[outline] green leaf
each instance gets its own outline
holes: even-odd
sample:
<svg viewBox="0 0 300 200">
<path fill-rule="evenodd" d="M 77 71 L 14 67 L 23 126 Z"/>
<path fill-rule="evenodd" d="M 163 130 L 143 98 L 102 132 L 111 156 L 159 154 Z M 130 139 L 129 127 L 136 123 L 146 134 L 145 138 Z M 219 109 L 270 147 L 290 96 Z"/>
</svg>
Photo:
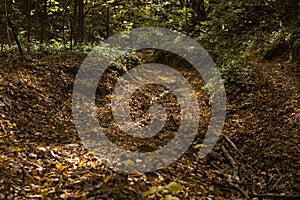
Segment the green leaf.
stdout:
<svg viewBox="0 0 300 200">
<path fill-rule="evenodd" d="M 165 195 L 164 198 L 164 200 L 181 200 L 177 197 L 175 197 L 171 195 Z"/>
<path fill-rule="evenodd" d="M 115 0 L 111 0 L 107 1 L 107 4 L 111 4 L 115 2 Z"/>
<path fill-rule="evenodd" d="M 149 190 L 143 193 L 143 196 L 148 196 L 155 193 L 159 191 L 160 190 L 156 187 L 150 187 Z"/>
<path fill-rule="evenodd" d="M 174 182 L 170 182 L 167 186 L 163 187 L 173 193 L 177 193 L 183 190 L 183 189 L 180 183 Z"/>
</svg>

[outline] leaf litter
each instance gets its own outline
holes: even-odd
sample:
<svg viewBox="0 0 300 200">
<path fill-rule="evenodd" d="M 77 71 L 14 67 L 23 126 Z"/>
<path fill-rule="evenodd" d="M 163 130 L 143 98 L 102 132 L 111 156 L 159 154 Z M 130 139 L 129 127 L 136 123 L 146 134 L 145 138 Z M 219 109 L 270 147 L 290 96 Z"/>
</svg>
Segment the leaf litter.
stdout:
<svg viewBox="0 0 300 200">
<path fill-rule="evenodd" d="M 84 148 L 76 132 L 73 122 L 71 107 L 72 89 L 76 74 L 85 55 L 65 54 L 67 55 L 48 55 L 23 62 L 12 56 L 1 56 L 0 88 L 0 199 L 138 199 L 246 199 L 262 194 L 298 195 L 300 191 L 299 135 L 300 113 L 299 91 L 300 85 L 299 67 L 281 60 L 273 61 L 260 61 L 254 58 L 246 62 L 254 71 L 250 78 L 253 84 L 243 85 L 226 84 L 228 103 L 226 123 L 221 137 L 213 151 L 200 160 L 197 153 L 208 125 L 209 111 L 209 98 L 203 88 L 202 80 L 198 78 L 187 68 L 178 66 L 179 70 L 189 76 L 197 93 L 202 117 L 199 126 L 199 133 L 190 149 L 174 163 L 160 170 L 144 174 L 138 172 L 122 173 L 109 168 L 94 157 L 94 153 Z M 117 64 L 123 66 L 112 70 L 115 74 L 110 73 L 101 81 L 97 93 L 97 116 L 101 126 L 107 128 L 107 135 L 110 140 L 126 149 L 145 152 L 161 148 L 173 137 L 179 123 L 180 107 L 175 97 L 171 95 L 160 101 L 168 107 L 168 124 L 169 129 L 148 140 L 139 140 L 122 133 L 114 122 L 110 110 L 111 89 L 118 80 L 117 74 L 125 73 L 123 65 L 137 65 L 139 60 L 129 60 L 125 59 Z M 132 116 L 140 123 L 148 124 L 147 111 L 152 93 L 161 93 L 164 89 L 150 86 L 139 92 L 131 100 Z"/>
</svg>

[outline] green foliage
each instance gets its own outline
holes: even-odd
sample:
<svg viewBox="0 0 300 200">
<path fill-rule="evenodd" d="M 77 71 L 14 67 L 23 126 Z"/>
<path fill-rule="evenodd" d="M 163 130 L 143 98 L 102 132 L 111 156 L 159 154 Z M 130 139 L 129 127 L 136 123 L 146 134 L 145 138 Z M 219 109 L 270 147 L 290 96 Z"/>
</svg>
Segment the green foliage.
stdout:
<svg viewBox="0 0 300 200">
<path fill-rule="evenodd" d="M 144 196 L 148 196 L 156 193 L 157 192 L 164 190 L 162 188 L 154 187 L 150 187 L 147 191 L 143 193 Z"/>
<path fill-rule="evenodd" d="M 177 193 L 183 190 L 183 189 L 180 183 L 174 182 L 170 182 L 167 186 L 163 187 L 168 190 L 172 193 Z"/>
<path fill-rule="evenodd" d="M 217 4 L 215 5 L 211 5 L 212 10 L 209 14 L 210 21 L 203 24 L 206 28 L 207 34 L 204 34 L 203 40 L 207 40 L 213 45 L 219 47 L 228 46 L 228 45 L 232 46 L 238 42 L 238 40 L 235 40 L 241 32 L 241 27 L 243 24 L 243 13 L 245 12 L 245 8 L 241 7 L 237 8 L 231 5 L 225 4 Z"/>
<path fill-rule="evenodd" d="M 244 67 L 243 62 L 231 59 L 230 60 L 224 61 L 219 68 L 225 81 L 225 84 L 230 84 L 228 85 L 234 84 L 238 84 L 243 86 L 247 85 L 252 72 L 252 69 L 248 67 Z"/>
<path fill-rule="evenodd" d="M 277 0 L 269 0 L 265 1 L 261 0 L 251 3 L 239 0 L 237 1 L 205 1 L 205 5 L 207 9 L 208 17 L 207 21 L 198 22 L 195 18 L 196 14 L 191 5 L 186 3 L 180 4 L 180 1 L 143 0 L 135 1 L 126 0 L 122 1 L 110 1 L 90 0 L 84 2 L 84 26 L 83 41 L 77 40 L 84 45 L 88 43 L 95 44 L 101 40 L 118 33 L 138 27 L 163 27 L 182 32 L 198 40 L 207 49 L 212 49 L 217 53 L 222 55 L 224 51 L 236 54 L 247 54 L 246 47 L 257 52 L 264 57 L 269 54 L 269 50 L 291 37 L 292 32 L 285 28 L 289 24 L 296 24 L 297 19 L 296 12 L 297 11 L 296 0 L 281 1 Z M 73 29 L 73 46 L 77 44 L 76 34 L 78 32 L 78 10 L 75 17 L 74 1 L 47 0 L 46 7 L 47 12 L 44 14 L 44 1 L 33 1 L 30 9 L 27 1 L 13 1 L 9 15 L 16 26 L 22 46 L 33 48 L 42 46 L 38 41 L 44 43 L 45 48 L 53 49 L 70 48 L 71 24 Z M 27 44 L 28 17 L 30 15 L 31 25 L 31 44 Z M 2 15 L 2 21 L 5 21 L 3 11 L 0 11 Z M 3 5 L 0 3 L 0 8 L 3 10 Z M 290 41 L 287 46 L 291 46 Z M 73 47 L 78 50 L 78 47 Z M 0 32 L 4 35 L 3 31 Z"/>
<path fill-rule="evenodd" d="M 183 190 L 183 188 L 181 184 L 177 182 L 170 182 L 168 185 L 164 186 L 154 187 L 150 187 L 148 190 L 143 193 L 143 195 L 147 197 L 148 196 L 164 190 L 168 190 L 169 192 L 173 194 L 177 194 L 179 192 Z M 174 197 L 171 195 L 165 195 L 164 199 L 167 200 L 176 200 L 179 198 Z"/>
</svg>

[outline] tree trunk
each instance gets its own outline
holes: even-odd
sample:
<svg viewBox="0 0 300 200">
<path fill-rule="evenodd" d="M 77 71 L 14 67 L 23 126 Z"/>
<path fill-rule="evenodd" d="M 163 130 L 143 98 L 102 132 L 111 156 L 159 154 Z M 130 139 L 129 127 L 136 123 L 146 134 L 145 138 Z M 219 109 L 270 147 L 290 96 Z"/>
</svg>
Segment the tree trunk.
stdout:
<svg viewBox="0 0 300 200">
<path fill-rule="evenodd" d="M 191 0 L 192 7 L 195 11 L 197 15 L 197 19 L 200 21 L 205 21 L 207 16 L 206 15 L 205 7 L 204 4 L 204 0 Z"/>
<path fill-rule="evenodd" d="M 11 29 L 13 34 L 14 39 L 17 45 L 21 58 L 24 59 L 24 56 L 22 48 L 18 39 L 18 36 L 16 28 L 12 22 L 9 16 L 10 16 L 11 13 L 8 13 L 7 9 L 6 11 L 6 19 L 8 23 L 8 25 Z M 6 6 L 5 7 L 7 8 L 7 0 L 4 1 L 6 2 L 4 2 Z"/>
<path fill-rule="evenodd" d="M 81 44 L 84 40 L 84 0 L 78 0 L 78 31 L 77 29 L 78 35 L 78 40 Z"/>
<path fill-rule="evenodd" d="M 110 23 L 110 12 L 109 5 L 107 5 L 107 13 L 106 28 L 106 38 L 105 39 L 109 38 L 110 34 L 110 25 L 109 27 Z"/>
<path fill-rule="evenodd" d="M 74 49 L 73 48 L 73 41 L 74 35 L 73 34 L 74 30 L 73 25 L 73 19 L 71 19 L 70 30 L 70 50 Z"/>
<path fill-rule="evenodd" d="M 63 39 L 64 47 L 66 47 L 66 34 L 65 36 L 66 29 L 65 31 L 66 22 L 69 22 L 69 19 L 67 19 L 68 10 L 68 6 L 69 6 L 71 1 L 69 0 L 68 0 L 64 7 L 63 21 L 62 30 Z M 70 34 L 70 38 L 71 36 L 73 34 Z M 72 38 L 71 39 L 72 41 Z"/>
<path fill-rule="evenodd" d="M 32 4 L 32 0 L 28 0 L 28 9 L 27 18 L 28 22 L 27 27 L 27 44 L 28 42 L 27 48 L 27 52 L 30 52 L 31 36 L 31 14 Z"/>
<path fill-rule="evenodd" d="M 9 25 L 12 31 L 14 39 L 17 45 L 21 58 L 24 59 L 24 56 L 22 48 L 18 39 L 18 36 L 17 31 L 14 25 L 9 17 L 8 16 Z"/>
<path fill-rule="evenodd" d="M 9 31 L 9 27 L 8 16 L 7 1 L 7 0 L 4 1 L 5 17 L 5 30 L 6 28 L 5 33 L 6 37 L 5 37 L 7 40 L 9 47 L 11 47 L 11 43 Z"/>
<path fill-rule="evenodd" d="M 300 64 L 300 38 L 298 39 L 294 42 L 292 53 L 292 57 L 293 61 L 297 63 L 299 66 Z"/>
<path fill-rule="evenodd" d="M 73 15 L 72 23 L 71 26 L 72 32 L 72 36 L 74 41 L 74 45 L 77 45 L 78 39 L 77 26 L 78 18 L 77 14 L 78 16 L 78 0 L 74 0 Z"/>
<path fill-rule="evenodd" d="M 41 45 L 41 47 L 40 45 L 41 49 L 46 40 L 46 34 L 47 18 L 47 0 L 43 0 L 43 6 L 42 8 L 43 10 L 40 17 L 41 32 L 40 35 L 41 33 L 40 41 Z"/>
</svg>

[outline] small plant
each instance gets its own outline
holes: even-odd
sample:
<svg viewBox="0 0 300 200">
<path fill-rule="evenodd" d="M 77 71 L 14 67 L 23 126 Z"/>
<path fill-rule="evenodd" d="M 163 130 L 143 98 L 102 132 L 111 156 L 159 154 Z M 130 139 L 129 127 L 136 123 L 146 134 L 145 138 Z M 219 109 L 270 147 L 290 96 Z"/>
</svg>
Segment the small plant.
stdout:
<svg viewBox="0 0 300 200">
<path fill-rule="evenodd" d="M 150 187 L 149 190 L 144 192 L 143 195 L 146 197 L 150 195 L 155 194 L 157 193 L 165 190 L 167 192 L 174 194 L 176 194 L 183 190 L 183 188 L 180 183 L 174 182 L 170 182 L 168 185 L 156 187 Z M 176 197 L 171 195 L 172 194 L 166 194 L 163 199 L 166 200 L 178 200 L 180 199 Z"/>
<path fill-rule="evenodd" d="M 222 63 L 220 67 L 220 71 L 222 74 L 226 85 L 227 84 L 240 84 L 244 86 L 247 85 L 249 78 L 251 75 L 252 71 L 250 68 L 242 66 L 242 64 L 240 61 L 234 60 L 227 60 Z"/>
</svg>

